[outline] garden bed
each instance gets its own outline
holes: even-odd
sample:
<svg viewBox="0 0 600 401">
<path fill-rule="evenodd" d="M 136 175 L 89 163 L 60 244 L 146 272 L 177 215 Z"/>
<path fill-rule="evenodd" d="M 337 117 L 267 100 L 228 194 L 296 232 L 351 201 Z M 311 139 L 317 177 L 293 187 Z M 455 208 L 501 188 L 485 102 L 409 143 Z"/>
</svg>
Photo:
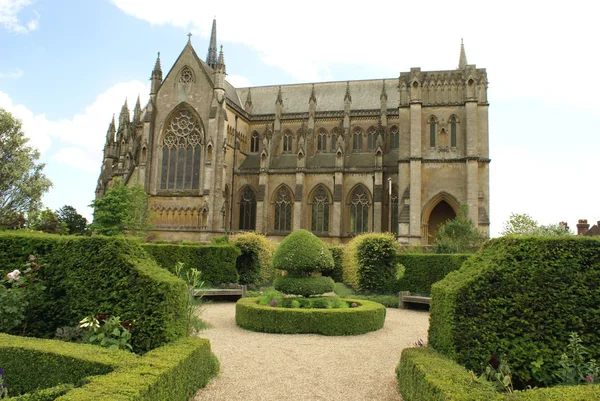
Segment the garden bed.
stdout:
<svg viewBox="0 0 600 401">
<path fill-rule="evenodd" d="M 294 334 L 307 333 L 337 336 L 342 335 L 356 335 L 378 330 L 382 328 L 385 320 L 386 310 L 384 306 L 375 302 L 353 299 L 344 299 L 349 303 L 356 303 L 357 307 L 337 309 L 324 309 L 284 308 L 258 304 L 261 298 L 242 298 L 236 304 L 236 323 L 244 329 L 261 332 Z"/>
</svg>

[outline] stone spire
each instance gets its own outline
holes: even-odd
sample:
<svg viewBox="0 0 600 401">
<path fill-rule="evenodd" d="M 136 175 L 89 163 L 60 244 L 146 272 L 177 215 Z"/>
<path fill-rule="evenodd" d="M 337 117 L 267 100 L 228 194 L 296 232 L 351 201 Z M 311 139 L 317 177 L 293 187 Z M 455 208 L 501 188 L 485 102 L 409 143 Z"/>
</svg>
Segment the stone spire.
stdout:
<svg viewBox="0 0 600 401">
<path fill-rule="evenodd" d="M 134 123 L 136 123 L 140 121 L 141 117 L 141 110 L 140 99 L 139 94 L 134 108 L 133 119 Z"/>
<path fill-rule="evenodd" d="M 466 67 L 467 63 L 467 61 L 466 54 L 464 46 L 463 40 L 461 37 L 461 48 L 460 53 L 459 64 L 458 69 L 463 69 Z"/>
<path fill-rule="evenodd" d="M 345 94 L 344 101 L 346 101 L 351 102 L 352 100 L 351 96 L 350 91 L 349 81 L 347 81 L 346 93 Z"/>
<path fill-rule="evenodd" d="M 160 59 L 160 52 L 158 52 L 157 58 L 151 77 L 151 94 L 156 94 L 162 82 L 162 73 Z"/>
<path fill-rule="evenodd" d="M 315 103 L 317 102 L 315 92 L 315 88 L 314 84 L 312 84 L 312 88 L 309 100 L 309 103 L 313 102 Z"/>
<path fill-rule="evenodd" d="M 106 144 L 109 145 L 113 143 L 114 143 L 116 130 L 115 121 L 115 117 L 113 113 L 112 121 L 110 122 L 106 137 Z"/>
<path fill-rule="evenodd" d="M 384 100 L 386 101 L 388 100 L 388 96 L 386 90 L 385 80 L 383 80 L 382 83 L 382 91 L 380 96 L 380 100 Z"/>
<path fill-rule="evenodd" d="M 217 64 L 217 54 L 216 21 L 216 17 L 213 21 L 211 34 L 210 41 L 206 62 L 210 67 L 214 69 Z"/>
<path fill-rule="evenodd" d="M 214 68 L 219 70 L 222 74 L 225 74 L 226 72 L 225 64 L 224 59 L 223 47 L 221 44 L 220 49 L 220 50 L 217 62 L 215 67 Z"/>
<path fill-rule="evenodd" d="M 276 104 L 283 105 L 282 94 L 281 86 L 279 86 L 278 92 L 276 100 Z"/>
<path fill-rule="evenodd" d="M 119 127 L 120 127 L 125 123 L 129 122 L 130 120 L 130 115 L 127 102 L 127 98 L 126 98 L 121 110 L 119 120 Z"/>
<path fill-rule="evenodd" d="M 248 113 L 252 113 L 252 103 L 251 88 L 248 88 L 248 91 L 246 99 L 244 106 L 244 108 Z"/>
</svg>

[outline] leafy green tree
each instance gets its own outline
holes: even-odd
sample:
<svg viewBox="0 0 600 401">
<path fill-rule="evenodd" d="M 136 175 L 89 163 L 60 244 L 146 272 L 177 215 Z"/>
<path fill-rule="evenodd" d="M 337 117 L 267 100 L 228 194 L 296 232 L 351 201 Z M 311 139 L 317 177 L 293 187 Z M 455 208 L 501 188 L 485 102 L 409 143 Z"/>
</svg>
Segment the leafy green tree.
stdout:
<svg viewBox="0 0 600 401">
<path fill-rule="evenodd" d="M 39 212 L 33 212 L 29 213 L 27 226 L 34 230 L 54 234 L 67 235 L 69 231 L 67 224 L 59 220 L 57 214 L 48 208 Z"/>
<path fill-rule="evenodd" d="M 79 214 L 75 208 L 65 204 L 62 208 L 56 211 L 59 221 L 65 223 L 68 228 L 70 234 L 83 234 L 87 233 L 87 228 L 88 222 L 86 218 Z"/>
<path fill-rule="evenodd" d="M 502 235 L 530 235 L 555 236 L 572 235 L 571 231 L 566 223 L 553 224 L 547 225 L 541 225 L 530 216 L 527 214 L 521 214 L 511 213 L 509 220 L 504 223 L 503 229 L 501 232 Z"/>
<path fill-rule="evenodd" d="M 454 219 L 447 222 L 440 227 L 436 235 L 436 240 L 434 244 L 434 251 L 437 253 L 469 253 L 473 252 L 479 248 L 487 238 L 485 234 L 476 228 L 473 223 L 468 217 L 467 207 L 463 205 Z"/>
<path fill-rule="evenodd" d="M 126 231 L 138 236 L 144 236 L 150 225 L 149 223 L 148 196 L 141 185 L 137 184 L 134 186 L 126 186 L 122 181 L 117 179 L 113 183 L 108 189 L 103 197 L 93 201 L 91 205 L 94 209 L 94 218 L 90 228 L 99 234 L 111 236 L 125 234 Z"/>
<path fill-rule="evenodd" d="M 52 186 L 51 182 L 43 173 L 44 164 L 37 162 L 40 156 L 39 152 L 27 144 L 29 140 L 23 132 L 21 122 L 13 117 L 12 114 L 0 108 L 0 226 L 18 226 L 24 214 L 37 211 L 41 208 L 41 197 Z"/>
</svg>

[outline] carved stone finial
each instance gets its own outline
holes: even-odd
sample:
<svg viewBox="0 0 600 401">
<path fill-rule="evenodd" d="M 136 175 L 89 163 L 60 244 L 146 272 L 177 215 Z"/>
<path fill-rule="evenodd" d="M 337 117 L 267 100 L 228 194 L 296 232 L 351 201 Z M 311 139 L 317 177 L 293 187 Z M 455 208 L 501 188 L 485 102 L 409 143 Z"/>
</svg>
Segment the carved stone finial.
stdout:
<svg viewBox="0 0 600 401">
<path fill-rule="evenodd" d="M 155 63 L 154 70 L 152 71 L 161 71 L 160 53 L 159 51 L 157 54 L 157 59 Z"/>
<path fill-rule="evenodd" d="M 192 43 L 191 42 L 192 33 L 191 32 L 187 34 L 188 38 L 188 43 Z"/>
<path fill-rule="evenodd" d="M 385 80 L 383 80 L 382 83 L 382 91 L 380 96 L 380 100 L 388 100 L 388 98 L 386 90 Z"/>
<path fill-rule="evenodd" d="M 350 91 L 349 81 L 347 81 L 346 91 L 344 99 L 344 101 L 348 101 L 351 102 L 352 100 L 351 96 Z"/>
<path fill-rule="evenodd" d="M 461 37 L 461 48 L 460 53 L 459 64 L 458 69 L 463 69 L 466 67 L 467 63 L 467 61 L 466 54 L 464 46 L 463 40 Z"/>
<path fill-rule="evenodd" d="M 246 106 L 250 106 L 252 105 L 251 88 L 249 88 L 248 91 L 245 103 Z"/>
<path fill-rule="evenodd" d="M 282 90 L 280 85 L 278 91 L 278 92 L 276 100 L 276 104 L 283 104 L 282 95 Z"/>
<path fill-rule="evenodd" d="M 316 103 L 315 86 L 316 85 L 312 84 L 312 88 L 311 93 L 309 100 L 309 103 L 312 102 Z"/>
</svg>

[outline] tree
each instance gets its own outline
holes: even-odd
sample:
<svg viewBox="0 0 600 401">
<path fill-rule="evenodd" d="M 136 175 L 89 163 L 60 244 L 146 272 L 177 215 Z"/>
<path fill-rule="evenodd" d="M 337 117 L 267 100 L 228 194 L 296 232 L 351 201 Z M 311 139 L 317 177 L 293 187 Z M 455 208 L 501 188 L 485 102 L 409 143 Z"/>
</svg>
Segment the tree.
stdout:
<svg viewBox="0 0 600 401">
<path fill-rule="evenodd" d="M 68 226 L 69 233 L 74 235 L 87 233 L 87 228 L 88 222 L 86 218 L 76 212 L 78 211 L 73 207 L 65 204 L 62 208 L 56 211 L 57 216 L 60 221 L 66 224 L 67 228 Z"/>
<path fill-rule="evenodd" d="M 503 230 L 501 231 L 501 235 L 529 235 L 552 236 L 572 235 L 571 231 L 566 223 L 553 224 L 547 225 L 539 225 L 532 217 L 527 214 L 521 214 L 511 213 L 509 220 L 504 223 Z"/>
<path fill-rule="evenodd" d="M 99 234 L 111 236 L 125 234 L 126 230 L 138 236 L 144 236 L 149 227 L 148 216 L 148 196 L 141 185 L 130 186 L 126 186 L 121 180 L 115 179 L 102 198 L 93 201 L 91 205 L 94 209 L 94 218 L 90 228 Z"/>
<path fill-rule="evenodd" d="M 462 206 L 455 218 L 442 225 L 438 230 L 436 236 L 436 240 L 434 244 L 434 249 L 436 253 L 471 253 L 480 247 L 486 239 L 486 235 L 476 228 L 471 220 L 467 216 L 467 206 Z"/>
<path fill-rule="evenodd" d="M 39 212 L 30 212 L 28 216 L 28 221 L 27 226 L 32 229 L 38 231 L 46 232 L 47 233 L 65 235 L 69 233 L 69 231 L 66 223 L 60 221 L 57 215 L 51 209 L 47 208 Z"/>
<path fill-rule="evenodd" d="M 29 140 L 23 132 L 21 122 L 13 117 L 12 114 L 0 108 L 0 226 L 15 226 L 15 222 L 22 220 L 22 215 L 37 211 L 41 208 L 41 197 L 52 186 L 51 182 L 43 173 L 44 163 L 37 163 L 40 155 L 38 151 L 27 144 Z"/>
</svg>

